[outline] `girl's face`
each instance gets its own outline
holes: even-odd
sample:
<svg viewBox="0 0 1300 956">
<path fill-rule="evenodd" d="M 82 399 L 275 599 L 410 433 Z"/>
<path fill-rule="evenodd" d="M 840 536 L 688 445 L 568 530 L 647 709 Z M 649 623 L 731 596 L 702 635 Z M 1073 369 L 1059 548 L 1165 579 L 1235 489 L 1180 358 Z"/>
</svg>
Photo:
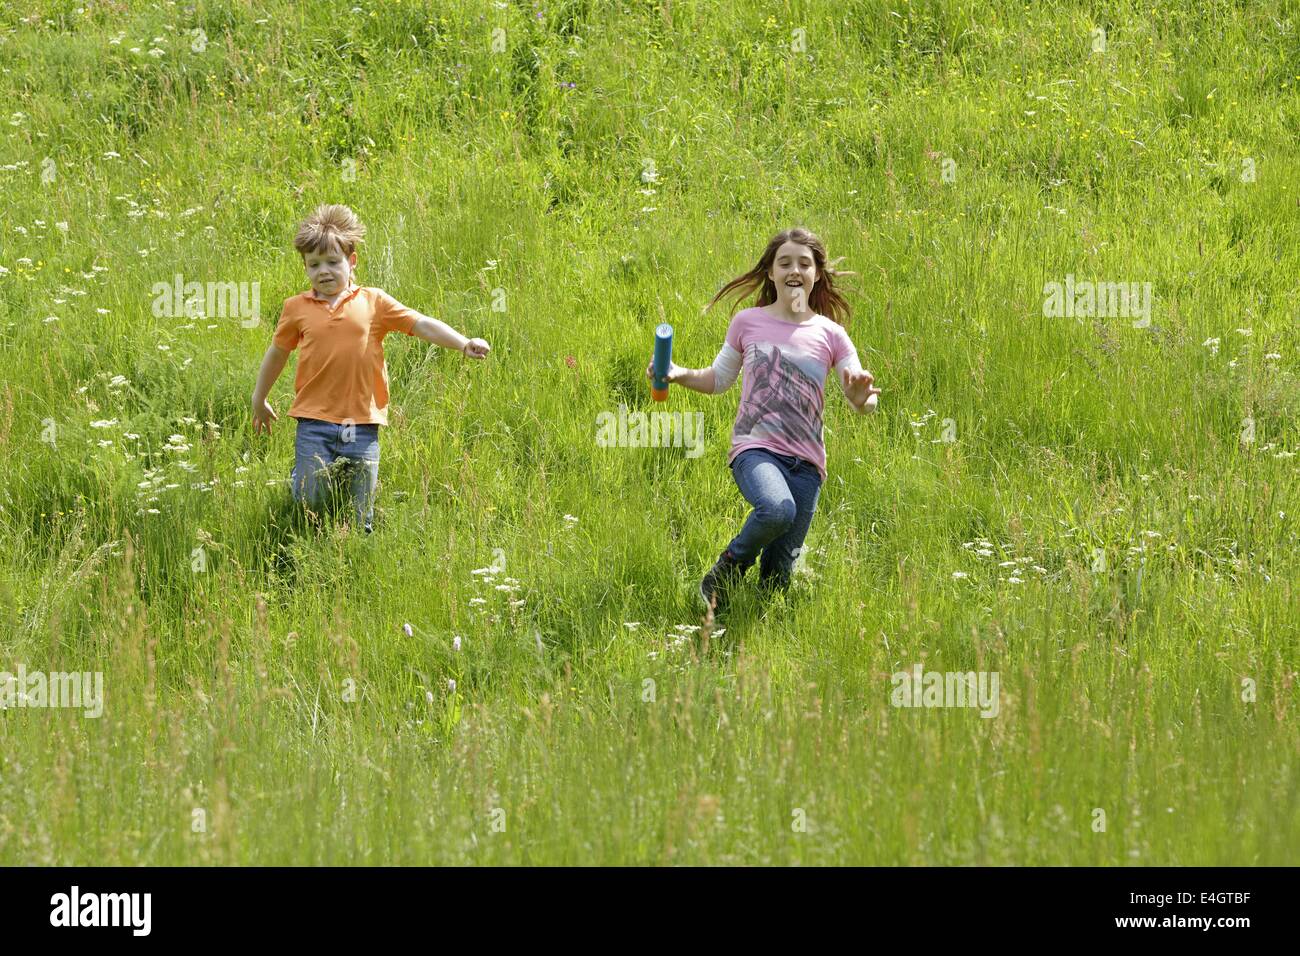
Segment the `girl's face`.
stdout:
<svg viewBox="0 0 1300 956">
<path fill-rule="evenodd" d="M 319 296 L 331 297 L 347 288 L 357 260 L 355 251 L 349 257 L 344 257 L 336 245 L 325 251 L 310 251 L 304 254 L 304 267 L 313 288 Z"/>
<path fill-rule="evenodd" d="M 768 275 L 776 287 L 778 302 L 788 305 L 792 313 L 809 311 L 808 302 L 815 283 L 819 278 L 812 250 L 807 246 L 790 240 L 782 244 L 777 250 Z"/>
</svg>

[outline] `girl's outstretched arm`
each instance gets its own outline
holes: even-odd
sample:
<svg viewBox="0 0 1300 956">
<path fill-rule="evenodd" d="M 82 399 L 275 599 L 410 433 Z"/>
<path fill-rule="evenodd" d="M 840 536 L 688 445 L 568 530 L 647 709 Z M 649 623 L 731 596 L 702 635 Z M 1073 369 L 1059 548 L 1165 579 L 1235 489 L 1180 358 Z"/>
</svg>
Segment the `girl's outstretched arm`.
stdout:
<svg viewBox="0 0 1300 956">
<path fill-rule="evenodd" d="M 701 393 L 710 394 L 714 393 L 715 381 L 715 374 L 712 366 L 701 369 L 689 369 L 670 363 L 669 371 L 666 377 L 670 384 L 680 385 L 684 387 Z M 647 367 L 647 378 L 653 381 L 653 362 Z"/>
<path fill-rule="evenodd" d="M 863 370 L 859 367 L 844 367 L 840 369 L 840 383 L 845 396 L 856 412 L 861 413 L 877 412 L 880 389 L 873 386 L 874 378 L 870 372 Z"/>
<path fill-rule="evenodd" d="M 686 369 L 671 362 L 667 379 L 670 384 L 679 384 L 689 389 L 706 394 L 716 394 L 728 390 L 735 382 L 741 370 L 742 364 L 742 356 L 740 352 L 725 341 L 711 366 L 700 369 Z M 647 377 L 653 381 L 653 361 L 647 369 Z"/>
</svg>

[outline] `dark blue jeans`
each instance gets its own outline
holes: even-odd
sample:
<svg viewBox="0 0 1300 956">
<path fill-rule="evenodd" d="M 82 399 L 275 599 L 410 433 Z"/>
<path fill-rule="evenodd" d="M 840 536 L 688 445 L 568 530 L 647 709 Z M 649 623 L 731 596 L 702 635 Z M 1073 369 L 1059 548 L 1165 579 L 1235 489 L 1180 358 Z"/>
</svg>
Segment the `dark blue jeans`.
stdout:
<svg viewBox="0 0 1300 956">
<path fill-rule="evenodd" d="M 291 488 L 294 498 L 313 507 L 321 507 L 335 477 L 347 471 L 347 479 L 356 517 L 368 533 L 372 530 L 373 502 L 377 485 L 380 454 L 379 443 L 379 424 L 338 424 L 317 419 L 301 418 L 297 420 L 295 444 L 295 461 L 291 474 Z"/>
<path fill-rule="evenodd" d="M 742 452 L 731 464 L 733 475 L 742 494 L 754 507 L 738 535 L 732 540 L 727 549 L 736 561 L 747 568 L 760 553 L 760 580 L 782 586 L 788 585 L 795 560 L 801 549 L 815 511 L 822 480 L 815 465 L 800 458 L 777 454 L 767 450 L 755 448 Z"/>
</svg>

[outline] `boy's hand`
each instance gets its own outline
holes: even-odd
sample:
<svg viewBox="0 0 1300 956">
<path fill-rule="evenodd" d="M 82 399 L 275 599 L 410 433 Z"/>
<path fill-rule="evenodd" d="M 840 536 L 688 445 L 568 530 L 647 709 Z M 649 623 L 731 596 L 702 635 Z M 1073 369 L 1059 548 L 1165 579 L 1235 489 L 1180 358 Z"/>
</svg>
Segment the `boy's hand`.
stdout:
<svg viewBox="0 0 1300 956">
<path fill-rule="evenodd" d="M 472 358 L 480 359 L 485 358 L 490 351 L 490 346 L 484 339 L 478 338 L 474 338 L 467 341 L 462 350 L 465 355 Z"/>
<path fill-rule="evenodd" d="M 258 434 L 263 427 L 270 436 L 272 421 L 278 420 L 278 415 L 270 406 L 268 401 L 264 399 L 260 404 L 254 403 L 252 410 L 254 433 Z"/>
<path fill-rule="evenodd" d="M 874 378 L 869 371 L 852 372 L 848 369 L 842 369 L 841 374 L 841 379 L 846 397 L 858 412 L 875 412 L 878 404 L 877 396 L 881 393 L 881 389 L 873 387 Z"/>
</svg>

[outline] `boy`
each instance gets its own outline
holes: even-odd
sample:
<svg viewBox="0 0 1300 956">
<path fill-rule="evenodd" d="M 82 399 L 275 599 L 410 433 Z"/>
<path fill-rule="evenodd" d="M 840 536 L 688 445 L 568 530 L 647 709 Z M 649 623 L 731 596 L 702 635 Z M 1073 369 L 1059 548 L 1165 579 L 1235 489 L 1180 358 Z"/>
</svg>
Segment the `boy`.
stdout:
<svg viewBox="0 0 1300 956">
<path fill-rule="evenodd" d="M 373 500 L 378 478 L 379 426 L 387 425 L 388 379 L 381 340 L 390 331 L 399 331 L 482 360 L 491 349 L 483 338 L 468 339 L 442 322 L 404 306 L 379 288 L 357 286 L 352 280 L 357 261 L 356 248 L 366 229 L 348 206 L 323 204 L 299 226 L 293 245 L 300 252 L 312 290 L 286 300 L 272 342 L 263 358 L 252 396 L 252 412 L 255 435 L 265 428 L 267 435 L 278 416 L 266 399 L 292 350 L 302 344 L 295 380 L 295 399 L 288 414 L 298 421 L 291 483 L 294 499 L 316 505 L 333 463 L 340 460 L 351 470 L 350 489 L 357 517 L 367 534 L 372 532 Z"/>
</svg>

